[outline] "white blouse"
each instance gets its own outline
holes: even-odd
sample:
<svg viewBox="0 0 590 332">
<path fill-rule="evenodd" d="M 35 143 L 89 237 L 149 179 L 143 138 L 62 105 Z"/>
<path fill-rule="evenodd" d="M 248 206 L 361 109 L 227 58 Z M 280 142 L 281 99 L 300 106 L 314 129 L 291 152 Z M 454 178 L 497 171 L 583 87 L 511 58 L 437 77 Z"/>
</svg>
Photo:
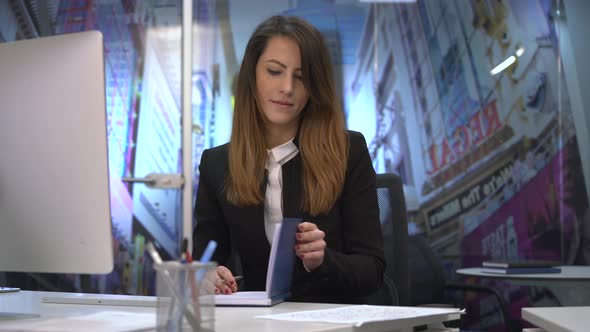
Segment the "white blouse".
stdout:
<svg viewBox="0 0 590 332">
<path fill-rule="evenodd" d="M 282 208 L 282 170 L 281 166 L 296 156 L 299 152 L 297 147 L 293 142 L 293 138 L 287 142 L 270 150 L 267 150 L 267 159 L 266 168 L 268 171 L 268 179 L 266 188 L 264 210 L 265 231 L 268 240 L 271 245 L 276 225 L 282 222 L 283 217 Z"/>
</svg>

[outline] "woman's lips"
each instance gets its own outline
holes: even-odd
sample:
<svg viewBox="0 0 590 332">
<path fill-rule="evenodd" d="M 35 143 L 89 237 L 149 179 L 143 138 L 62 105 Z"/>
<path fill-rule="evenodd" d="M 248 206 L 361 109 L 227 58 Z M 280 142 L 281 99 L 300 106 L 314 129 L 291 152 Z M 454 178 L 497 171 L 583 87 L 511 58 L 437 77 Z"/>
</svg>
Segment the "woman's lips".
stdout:
<svg viewBox="0 0 590 332">
<path fill-rule="evenodd" d="M 271 100 L 271 102 L 281 107 L 289 107 L 293 106 L 293 104 L 288 102 L 281 101 L 277 101 Z"/>
</svg>

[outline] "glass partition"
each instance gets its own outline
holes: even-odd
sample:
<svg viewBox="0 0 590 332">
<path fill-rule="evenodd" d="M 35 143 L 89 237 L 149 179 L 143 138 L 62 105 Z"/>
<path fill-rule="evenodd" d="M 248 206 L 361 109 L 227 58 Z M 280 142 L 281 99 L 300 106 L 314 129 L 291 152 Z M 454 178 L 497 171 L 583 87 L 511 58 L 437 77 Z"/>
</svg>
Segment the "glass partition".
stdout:
<svg viewBox="0 0 590 332">
<path fill-rule="evenodd" d="M 579 253 L 584 215 L 588 213 L 587 178 L 583 163 L 587 148 L 588 124 L 577 120 L 583 112 L 578 99 L 570 100 L 577 63 L 569 61 L 564 71 L 561 56 L 574 48 L 563 41 L 577 31 L 567 31 L 567 16 L 559 14 L 561 1 L 539 0 L 516 1 L 456 0 L 391 1 L 233 0 L 193 0 L 192 92 L 194 188 L 198 187 L 198 164 L 203 150 L 229 141 L 233 103 L 232 88 L 249 35 L 264 18 L 276 14 L 300 16 L 315 25 L 327 40 L 336 69 L 336 80 L 348 128 L 364 133 L 377 173 L 398 173 L 404 180 L 411 233 L 424 235 L 441 259 L 449 278 L 454 278 L 456 268 L 480 265 L 483 260 L 504 258 L 553 259 L 569 264 L 585 262 Z M 117 264 L 115 272 L 107 277 L 69 278 L 72 289 L 119 293 L 153 294 L 153 276 L 149 260 L 144 259 L 143 243 L 154 239 L 168 257 L 177 257 L 181 226 L 180 190 L 158 190 L 122 183 L 121 176 L 145 176 L 148 172 L 180 173 L 181 162 L 180 139 L 180 67 L 181 7 L 179 1 L 27 1 L 19 2 L 0 2 L 0 42 L 99 28 L 105 37 L 110 158 L 115 248 Z M 532 291 L 510 285 L 500 285 L 517 305 L 541 300 Z"/>
<path fill-rule="evenodd" d="M 213 1 L 195 1 L 193 80 L 193 111 L 195 122 L 195 167 L 204 149 L 226 143 L 231 129 L 232 87 L 249 35 L 264 18 L 276 14 L 300 16 L 315 25 L 327 39 L 336 69 L 336 78 L 348 128 L 365 134 L 376 171 L 398 173 L 404 181 L 411 233 L 427 237 L 432 249 L 440 258 L 449 279 L 457 278 L 455 270 L 462 267 L 480 266 L 483 260 L 511 258 L 557 260 L 566 264 L 579 263 L 580 225 L 584 211 L 588 211 L 588 199 L 580 151 L 587 148 L 587 143 L 578 141 L 580 124 L 575 123 L 564 72 L 561 68 L 558 2 L 546 0 L 509 1 L 435 1 L 281 1 L 259 0 L 245 2 L 237 0 Z M 543 290 L 519 287 L 506 283 L 489 282 L 493 286 L 500 287 L 513 304 L 514 314 L 524 305 L 553 300 Z M 484 317 L 490 306 L 483 298 L 480 309 Z M 195 187 L 198 183 L 198 172 L 195 168 Z"/>
<path fill-rule="evenodd" d="M 154 275 L 150 260 L 144 253 L 144 244 L 148 241 L 155 241 L 164 257 L 177 258 L 182 235 L 181 214 L 181 191 L 175 190 L 151 189 L 142 184 L 129 184 L 122 181 L 122 177 L 143 177 L 150 173 L 181 173 L 180 77 L 181 57 L 181 4 L 177 1 L 155 1 L 64 0 L 60 1 L 0 1 L 0 41 L 9 42 L 16 40 L 90 30 L 101 30 L 104 40 L 104 50 L 111 201 L 115 264 L 114 271 L 106 276 L 55 275 L 35 274 L 29 275 L 7 274 L 7 282 L 25 289 L 47 289 L 103 293 L 154 294 Z"/>
</svg>

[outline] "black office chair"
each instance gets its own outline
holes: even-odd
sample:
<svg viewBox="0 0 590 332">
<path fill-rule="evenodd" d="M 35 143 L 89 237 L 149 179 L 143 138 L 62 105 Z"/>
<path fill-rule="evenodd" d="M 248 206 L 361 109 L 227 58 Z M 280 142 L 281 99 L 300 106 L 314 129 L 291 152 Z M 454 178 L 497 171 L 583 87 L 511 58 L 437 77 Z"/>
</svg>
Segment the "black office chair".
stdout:
<svg viewBox="0 0 590 332">
<path fill-rule="evenodd" d="M 387 266 L 384 277 L 384 283 L 381 289 L 367 299 L 369 304 L 418 306 L 423 305 L 443 305 L 457 307 L 465 307 L 461 301 L 457 301 L 451 296 L 460 293 L 472 292 L 494 296 L 498 304 L 498 312 L 501 316 L 506 327 L 506 331 L 512 331 L 506 302 L 496 290 L 490 287 L 452 282 L 447 282 L 441 263 L 426 240 L 423 236 L 414 236 L 408 237 L 407 213 L 402 183 L 400 177 L 394 174 L 377 174 L 377 190 L 380 218 L 384 242 L 384 250 Z"/>
<path fill-rule="evenodd" d="M 367 302 L 370 304 L 381 305 L 410 305 L 408 266 L 408 259 L 399 259 L 407 256 L 407 241 L 408 237 L 407 216 L 403 187 L 400 177 L 394 174 L 377 174 L 376 183 L 381 226 L 383 235 L 384 245 L 384 252 L 387 266 L 384 276 L 384 283 L 381 289 L 369 297 Z"/>
<path fill-rule="evenodd" d="M 458 326 L 463 330 L 467 328 L 471 330 L 488 330 L 487 326 L 479 326 L 484 317 L 479 317 L 479 310 L 467 307 L 464 298 L 469 293 L 474 293 L 480 295 L 491 295 L 497 303 L 496 310 L 492 313 L 500 316 L 504 331 L 520 331 L 520 327 L 510 319 L 507 302 L 496 289 L 486 286 L 447 281 L 440 260 L 434 253 L 426 238 L 420 234 L 408 237 L 408 249 L 411 301 L 411 306 L 449 306 L 461 308 L 466 308 L 467 314 L 463 316 Z M 475 326 L 471 326 L 470 322 L 476 322 Z"/>
</svg>

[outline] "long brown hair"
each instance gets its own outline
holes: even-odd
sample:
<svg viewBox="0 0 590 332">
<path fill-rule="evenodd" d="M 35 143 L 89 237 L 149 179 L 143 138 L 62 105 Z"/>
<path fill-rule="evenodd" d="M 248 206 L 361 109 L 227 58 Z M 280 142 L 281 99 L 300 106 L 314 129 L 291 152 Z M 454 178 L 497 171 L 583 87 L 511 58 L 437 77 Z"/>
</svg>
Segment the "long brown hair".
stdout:
<svg viewBox="0 0 590 332">
<path fill-rule="evenodd" d="M 333 69 L 328 50 L 319 31 L 306 21 L 296 17 L 274 16 L 263 22 L 258 26 L 248 42 L 237 79 L 232 131 L 229 147 L 229 172 L 227 178 L 227 200 L 239 206 L 255 205 L 263 202 L 262 185 L 267 155 L 266 151 L 265 126 L 257 98 L 256 87 L 256 65 L 270 38 L 277 36 L 289 37 L 299 46 L 301 58 L 303 83 L 310 95 L 309 100 L 302 113 L 299 131 L 299 148 L 303 163 L 303 187 L 302 208 L 312 215 L 327 213 L 338 199 L 344 184 L 348 154 L 348 142 L 342 110 L 336 98 L 333 74 Z"/>
</svg>

